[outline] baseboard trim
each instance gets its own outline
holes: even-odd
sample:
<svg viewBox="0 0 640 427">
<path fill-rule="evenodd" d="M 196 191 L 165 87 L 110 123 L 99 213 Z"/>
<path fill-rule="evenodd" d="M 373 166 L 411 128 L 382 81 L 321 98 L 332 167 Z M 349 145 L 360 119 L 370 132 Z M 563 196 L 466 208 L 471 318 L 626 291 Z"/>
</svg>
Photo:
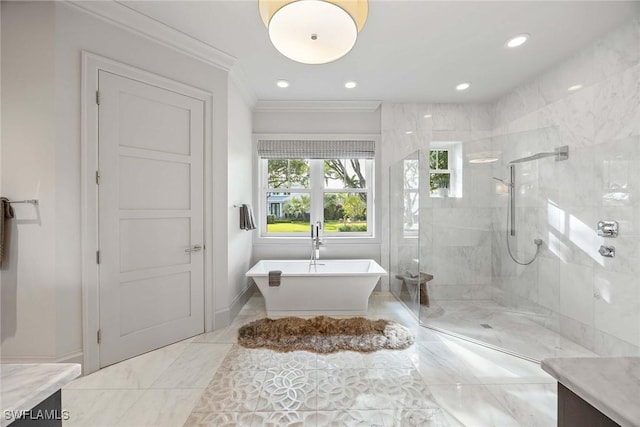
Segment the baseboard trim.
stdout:
<svg viewBox="0 0 640 427">
<path fill-rule="evenodd" d="M 77 363 L 82 365 L 83 363 L 83 355 L 84 357 L 83 351 L 76 351 L 59 357 L 56 361 L 56 363 Z"/>
<path fill-rule="evenodd" d="M 230 307 L 230 319 L 229 317 L 230 322 L 234 320 L 242 308 L 247 302 L 252 295 L 256 288 L 253 282 L 251 284 L 247 285 L 243 291 L 235 298 Z"/>
<path fill-rule="evenodd" d="M 214 316 L 214 330 L 220 329 L 230 325 L 256 289 L 255 284 L 251 283 L 250 285 L 246 286 L 244 290 L 239 293 L 234 299 L 230 306 L 222 309 L 215 311 Z"/>
<path fill-rule="evenodd" d="M 216 330 L 229 326 L 230 322 L 230 312 L 229 308 L 224 308 L 214 312 L 214 330 Z"/>
<path fill-rule="evenodd" d="M 83 352 L 80 350 L 56 357 L 52 356 L 4 356 L 0 357 L 0 363 L 23 364 L 54 363 L 77 363 L 82 365 L 83 361 Z"/>
</svg>

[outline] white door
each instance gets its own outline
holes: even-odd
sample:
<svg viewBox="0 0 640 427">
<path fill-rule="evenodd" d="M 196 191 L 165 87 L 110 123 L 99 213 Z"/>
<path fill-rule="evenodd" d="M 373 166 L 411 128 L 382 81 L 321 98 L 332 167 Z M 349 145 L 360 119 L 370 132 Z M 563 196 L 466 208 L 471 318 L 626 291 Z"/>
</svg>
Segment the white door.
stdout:
<svg viewBox="0 0 640 427">
<path fill-rule="evenodd" d="M 204 332 L 203 221 L 203 172 L 204 102 L 194 98 L 107 72 L 99 70 L 99 162 L 99 203 L 100 367 L 104 366 Z"/>
</svg>

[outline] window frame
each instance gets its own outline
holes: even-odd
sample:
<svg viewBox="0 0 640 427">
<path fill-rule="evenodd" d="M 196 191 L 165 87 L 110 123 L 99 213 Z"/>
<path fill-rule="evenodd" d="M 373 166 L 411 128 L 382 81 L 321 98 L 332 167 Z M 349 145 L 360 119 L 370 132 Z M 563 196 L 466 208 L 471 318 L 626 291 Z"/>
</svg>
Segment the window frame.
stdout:
<svg viewBox="0 0 640 427">
<path fill-rule="evenodd" d="M 428 150 L 429 154 L 433 151 L 448 151 L 448 156 L 447 169 L 431 169 L 429 158 L 429 187 L 430 189 L 431 174 L 446 173 L 450 175 L 449 184 L 449 189 L 448 194 L 445 198 L 463 198 L 463 184 L 462 180 L 464 172 L 463 169 L 464 165 L 463 156 L 463 145 L 461 141 L 432 141 Z M 429 192 L 429 197 L 436 198 L 444 198 L 436 193 Z"/>
<path fill-rule="evenodd" d="M 305 243 L 310 237 L 310 233 L 266 233 L 266 215 L 262 215 L 266 210 L 267 177 L 268 173 L 266 165 L 257 153 L 258 140 L 355 140 L 374 141 L 376 149 L 374 157 L 371 161 L 367 179 L 367 217 L 368 223 L 367 232 L 347 232 L 324 234 L 322 239 L 333 244 L 380 244 L 380 204 L 376 202 L 380 195 L 380 135 L 376 134 L 293 134 L 263 133 L 253 135 L 254 178 L 253 204 L 256 213 L 255 217 L 257 229 L 253 236 L 254 244 L 261 245 Z M 312 210 L 317 209 L 313 214 L 318 215 L 317 210 L 323 211 L 323 195 L 324 190 L 324 184 L 313 189 L 294 189 L 301 193 L 319 191 L 321 204 L 312 204 Z M 320 181 L 323 184 L 324 177 L 322 168 L 319 169 Z M 344 189 L 331 189 L 331 192 L 345 192 Z"/>
<path fill-rule="evenodd" d="M 325 188 L 324 164 L 325 159 L 303 159 L 309 161 L 309 188 L 273 188 L 268 185 L 268 159 L 259 159 L 259 167 L 261 184 L 259 194 L 261 202 L 259 209 L 260 236 L 264 238 L 285 237 L 295 238 L 300 237 L 309 237 L 305 232 L 280 232 L 276 233 L 267 231 L 266 213 L 268 205 L 267 196 L 270 193 L 307 194 L 311 197 L 310 222 L 321 221 L 324 225 L 324 195 L 332 193 L 365 193 L 367 197 L 367 232 L 347 232 L 323 233 L 323 238 L 336 238 L 340 239 L 353 237 L 364 238 L 374 237 L 375 220 L 373 201 L 374 170 L 375 159 L 365 159 L 366 188 Z M 349 160 L 347 159 L 335 159 L 339 160 Z"/>
<path fill-rule="evenodd" d="M 453 152 L 454 151 L 447 147 L 429 147 L 429 179 L 430 197 L 443 197 L 431 191 L 431 179 L 432 175 L 436 174 L 449 175 L 449 192 L 453 193 L 455 185 L 455 170 L 451 168 L 451 163 Z M 447 152 L 447 169 L 440 169 L 438 165 L 439 152 Z M 431 168 L 430 159 L 431 152 L 435 152 L 433 151 L 437 152 L 436 157 L 436 169 Z"/>
</svg>

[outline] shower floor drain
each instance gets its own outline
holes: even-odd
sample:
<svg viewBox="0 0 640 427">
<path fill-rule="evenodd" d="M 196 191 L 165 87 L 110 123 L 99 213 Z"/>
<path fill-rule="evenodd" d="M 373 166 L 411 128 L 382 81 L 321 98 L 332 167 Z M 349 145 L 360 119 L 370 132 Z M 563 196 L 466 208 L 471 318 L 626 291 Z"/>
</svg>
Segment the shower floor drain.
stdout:
<svg viewBox="0 0 640 427">
<path fill-rule="evenodd" d="M 480 326 L 482 326 L 484 328 L 488 329 L 492 329 L 492 326 L 488 324 L 484 323 L 486 324 L 480 324 Z"/>
</svg>

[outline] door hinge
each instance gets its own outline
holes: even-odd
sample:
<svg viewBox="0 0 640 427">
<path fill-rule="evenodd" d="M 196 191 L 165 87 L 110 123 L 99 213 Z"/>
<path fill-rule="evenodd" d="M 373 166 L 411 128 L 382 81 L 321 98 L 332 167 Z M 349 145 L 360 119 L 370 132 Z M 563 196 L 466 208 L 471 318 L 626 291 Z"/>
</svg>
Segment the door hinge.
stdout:
<svg viewBox="0 0 640 427">
<path fill-rule="evenodd" d="M 101 342 L 101 332 L 100 328 L 97 332 L 97 343 L 100 344 Z"/>
<path fill-rule="evenodd" d="M 96 263 L 99 264 L 100 264 L 100 253 L 99 249 L 96 253 Z"/>
<path fill-rule="evenodd" d="M 99 105 L 100 105 L 100 95 L 99 91 L 96 91 L 96 104 Z"/>
<path fill-rule="evenodd" d="M 100 175 L 99 171 L 96 171 L 95 176 L 96 184 L 99 185 L 100 183 Z"/>
</svg>

